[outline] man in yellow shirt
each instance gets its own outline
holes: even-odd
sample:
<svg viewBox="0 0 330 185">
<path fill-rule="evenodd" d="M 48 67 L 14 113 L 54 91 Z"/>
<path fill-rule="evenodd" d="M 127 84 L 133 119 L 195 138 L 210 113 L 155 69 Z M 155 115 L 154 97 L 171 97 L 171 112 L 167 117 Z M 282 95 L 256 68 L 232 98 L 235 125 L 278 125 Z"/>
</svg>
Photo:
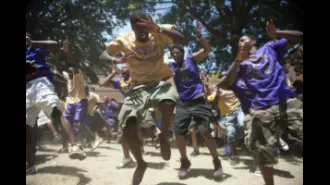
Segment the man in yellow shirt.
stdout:
<svg viewBox="0 0 330 185">
<path fill-rule="evenodd" d="M 68 96 L 67 95 L 66 100 L 65 104 L 66 104 L 64 116 L 65 120 L 71 124 L 78 126 L 84 134 L 85 135 L 86 135 L 86 131 L 83 127 L 84 122 L 86 117 L 87 109 L 88 102 L 87 101 L 85 90 L 85 86 L 84 77 L 81 71 L 78 67 L 77 64 L 73 64 L 73 66 L 69 67 L 67 71 L 63 71 L 63 75 L 66 80 L 67 80 Z M 76 154 L 78 155 L 72 155 L 69 157 L 74 158 L 82 159 L 86 158 L 86 154 L 84 153 L 81 145 L 80 144 L 76 144 L 74 149 L 78 150 L 79 148 L 79 153 Z"/>
<path fill-rule="evenodd" d="M 208 96 L 207 98 L 209 102 L 216 101 L 220 111 L 221 117 L 226 128 L 226 141 L 228 145 L 225 147 L 229 147 L 229 150 L 225 150 L 225 153 L 230 156 L 232 160 L 232 164 L 235 164 L 237 162 L 236 149 L 235 144 L 237 140 L 242 140 L 244 136 L 244 114 L 241 108 L 241 105 L 239 100 L 235 95 L 233 91 L 229 90 L 222 89 L 217 87 L 212 95 Z M 222 72 L 219 76 L 220 78 L 226 74 Z"/>
<path fill-rule="evenodd" d="M 164 63 L 164 49 L 165 45 L 173 42 L 178 43 L 184 40 L 184 36 L 180 33 L 171 25 L 158 25 L 152 20 L 151 16 L 136 10 L 131 14 L 130 21 L 133 31 L 128 33 L 119 35 L 116 39 L 106 44 L 106 50 L 100 57 L 101 60 L 109 62 L 113 64 L 126 62 L 126 64 L 131 76 L 131 88 L 126 94 L 126 98 L 118 116 L 119 124 L 123 129 L 123 135 L 127 141 L 130 149 L 138 164 L 133 177 L 133 185 L 138 185 L 142 180 L 145 171 L 147 167 L 147 163 L 143 160 L 140 147 L 140 143 L 137 134 L 137 123 L 141 121 L 143 112 L 152 107 L 159 107 L 162 113 L 162 132 L 159 136 L 161 154 L 164 160 L 169 160 L 171 155 L 170 146 L 166 137 L 173 118 L 173 111 L 177 101 L 179 98 L 178 94 L 173 86 L 165 80 L 173 76 L 173 72 L 168 65 Z M 124 55 L 119 61 L 115 56 L 123 51 Z"/>
</svg>

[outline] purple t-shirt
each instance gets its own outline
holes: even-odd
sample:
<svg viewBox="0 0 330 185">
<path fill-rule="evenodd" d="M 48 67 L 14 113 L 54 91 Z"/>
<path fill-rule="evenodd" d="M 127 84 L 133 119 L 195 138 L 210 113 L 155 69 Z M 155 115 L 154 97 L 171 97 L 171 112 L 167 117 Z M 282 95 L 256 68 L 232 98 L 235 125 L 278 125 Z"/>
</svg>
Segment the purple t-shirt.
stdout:
<svg viewBox="0 0 330 185">
<path fill-rule="evenodd" d="M 233 91 L 235 95 L 239 100 L 241 104 L 242 112 L 243 110 L 244 114 L 248 114 L 250 109 L 252 100 L 254 96 L 249 90 L 246 85 L 243 79 L 239 78 L 241 79 L 237 79 L 233 86 L 231 88 Z"/>
<path fill-rule="evenodd" d="M 286 83 L 286 75 L 283 67 L 280 63 L 287 51 L 285 47 L 287 43 L 287 39 L 282 38 L 282 39 L 275 41 L 270 41 L 257 50 L 255 54 L 256 58 L 250 58 L 242 62 L 239 67 L 238 72 L 238 78 L 244 80 L 245 83 L 250 92 L 255 95 L 251 103 L 251 108 L 258 110 L 270 107 L 270 106 L 278 104 L 285 101 L 293 95 Z"/>
<path fill-rule="evenodd" d="M 123 97 L 124 100 L 125 96 L 125 95 L 128 90 L 129 90 L 130 86 L 129 80 L 119 79 L 113 79 L 115 80 L 111 80 L 110 82 L 112 86 L 116 89 L 118 89 L 121 93 Z"/>
<path fill-rule="evenodd" d="M 52 71 L 46 62 L 47 55 L 43 48 L 38 46 L 27 46 L 26 49 L 26 61 L 27 63 L 31 63 L 38 68 L 35 75 L 31 76 L 26 76 L 26 81 L 30 81 L 30 80 L 35 78 L 35 76 L 45 76 L 51 78 L 52 78 L 53 75 Z"/>
<path fill-rule="evenodd" d="M 116 117 L 118 112 L 118 108 L 117 107 L 119 106 L 116 100 L 108 100 L 110 101 L 106 102 L 106 109 L 105 111 L 106 115 L 106 119 L 116 118 L 114 117 Z"/>
<path fill-rule="evenodd" d="M 183 101 L 188 100 L 192 100 L 196 98 L 201 97 L 205 94 L 204 86 L 202 81 L 200 78 L 198 66 L 196 65 L 192 55 L 188 55 L 184 60 L 182 65 L 184 66 L 181 68 L 177 68 L 177 66 L 176 62 L 170 62 L 169 65 L 174 72 L 174 82 L 177 88 L 178 93 Z"/>
</svg>

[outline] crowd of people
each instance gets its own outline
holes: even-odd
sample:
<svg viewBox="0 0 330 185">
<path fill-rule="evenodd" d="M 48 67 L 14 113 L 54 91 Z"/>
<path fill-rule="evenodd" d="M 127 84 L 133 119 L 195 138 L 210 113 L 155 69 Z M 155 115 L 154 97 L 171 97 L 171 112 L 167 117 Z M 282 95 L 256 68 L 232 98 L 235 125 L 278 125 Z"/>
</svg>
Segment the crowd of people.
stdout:
<svg viewBox="0 0 330 185">
<path fill-rule="evenodd" d="M 143 134 L 145 130 L 151 130 L 151 137 L 156 138 L 162 159 L 167 161 L 171 159 L 171 150 L 169 141 L 174 138 L 179 151 L 181 165 L 177 175 L 181 179 L 188 175 L 191 164 L 186 151 L 186 136 L 190 134 L 193 148 L 192 157 L 199 155 L 199 135 L 211 153 L 214 172 L 212 176 L 220 178 L 224 170 L 217 150 L 219 138 L 223 138 L 225 145 L 225 152 L 233 166 L 239 162 L 238 147 L 250 149 L 255 160 L 256 172 L 262 175 L 266 185 L 274 185 L 273 167 L 278 161 L 279 150 L 289 150 L 288 141 L 293 141 L 303 146 L 303 132 L 302 81 L 290 82 L 290 77 L 287 73 L 285 60 L 288 49 L 302 43 L 303 32 L 288 30 L 276 30 L 272 20 L 267 22 L 266 32 L 270 40 L 259 48 L 256 36 L 244 35 L 238 40 L 238 54 L 227 72 L 219 72 L 219 78 L 216 84 L 211 84 L 207 74 L 199 72 L 198 63 L 206 59 L 211 50 L 208 40 L 202 35 L 200 23 L 196 20 L 196 36 L 200 43 L 201 49 L 186 56 L 182 44 L 186 38 L 171 24 L 156 24 L 150 15 L 135 10 L 131 15 L 130 20 L 132 32 L 121 34 L 115 39 L 105 44 L 105 51 L 101 53 L 100 60 L 113 68 L 111 74 L 98 84 L 102 87 L 118 89 L 124 99 L 122 104 L 112 97 L 103 97 L 105 103 L 101 103 L 100 96 L 95 92 L 95 88 L 88 88 L 83 73 L 79 67 L 79 63 L 71 52 L 69 42 L 65 40 L 62 48 L 58 50 L 56 41 L 35 41 L 28 32 L 26 36 L 26 174 L 36 173 L 35 160 L 38 125 L 46 122 L 56 141 L 62 140 L 62 152 L 67 152 L 71 159 L 83 160 L 87 157 L 84 148 L 90 148 L 94 150 L 105 141 L 109 142 L 115 132 L 122 147 L 123 158 L 116 168 L 124 168 L 133 163 L 132 154 L 137 164 L 132 181 L 132 185 L 140 185 L 148 165 L 143 158 Z M 59 59 L 67 62 L 65 70 L 58 72 L 47 65 L 47 52 L 56 52 Z M 298 66 L 296 70 L 302 73 L 302 67 L 299 62 L 302 58 L 302 46 L 299 46 L 294 57 L 290 55 L 288 65 Z M 171 43 L 170 52 L 173 61 L 164 64 L 165 47 Z M 117 64 L 124 64 L 119 70 Z M 121 78 L 114 78 L 119 73 Z"/>
</svg>

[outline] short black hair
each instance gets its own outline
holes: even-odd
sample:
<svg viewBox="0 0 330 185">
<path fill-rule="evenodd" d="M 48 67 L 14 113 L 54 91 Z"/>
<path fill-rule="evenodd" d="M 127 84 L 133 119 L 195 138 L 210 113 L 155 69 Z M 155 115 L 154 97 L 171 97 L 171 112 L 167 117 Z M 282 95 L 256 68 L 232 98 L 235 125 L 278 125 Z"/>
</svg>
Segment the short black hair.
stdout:
<svg viewBox="0 0 330 185">
<path fill-rule="evenodd" d="M 176 45 L 171 46 L 170 49 L 170 53 L 172 56 L 172 52 L 174 49 L 178 49 L 184 56 L 184 50 L 183 46 L 175 44 Z"/>
<path fill-rule="evenodd" d="M 253 35 L 247 34 L 245 35 L 243 35 L 249 37 L 250 39 L 255 41 L 255 43 L 256 44 L 252 45 L 258 47 L 259 43 L 259 41 L 257 37 Z"/>
<path fill-rule="evenodd" d="M 30 37 L 31 40 L 32 38 L 32 34 L 28 33 L 29 32 L 26 32 L 26 36 Z"/>
<path fill-rule="evenodd" d="M 145 13 L 141 11 L 133 11 L 130 16 L 130 21 L 131 25 L 132 25 L 139 21 L 141 16 L 143 18 L 147 16 L 146 13 Z"/>
</svg>

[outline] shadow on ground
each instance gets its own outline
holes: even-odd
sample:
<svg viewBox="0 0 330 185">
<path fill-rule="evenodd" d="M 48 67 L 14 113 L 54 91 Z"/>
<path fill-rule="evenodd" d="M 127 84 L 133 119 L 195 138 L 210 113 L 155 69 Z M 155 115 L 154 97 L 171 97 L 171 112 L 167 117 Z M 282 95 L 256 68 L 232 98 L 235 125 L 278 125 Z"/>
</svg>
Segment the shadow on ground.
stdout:
<svg viewBox="0 0 330 185">
<path fill-rule="evenodd" d="M 35 158 L 36 164 L 37 165 L 41 164 L 56 158 L 57 156 L 58 158 L 58 155 L 50 154 L 37 154 Z"/>
<path fill-rule="evenodd" d="M 158 170 L 164 169 L 166 165 L 166 163 L 162 162 L 154 163 L 156 162 L 147 162 L 148 166 L 148 168 L 150 168 Z M 131 165 L 130 165 L 127 167 L 124 168 L 131 168 L 136 167 L 137 164 L 135 163 Z"/>
<path fill-rule="evenodd" d="M 57 152 L 57 150 L 48 148 L 44 146 L 38 146 L 37 151 L 46 152 L 54 152 L 52 153 Z"/>
<path fill-rule="evenodd" d="M 160 152 L 147 152 L 149 151 L 145 152 L 144 156 L 145 155 L 148 155 L 154 157 L 161 157 L 161 156 Z"/>
<path fill-rule="evenodd" d="M 285 161 L 293 165 L 297 166 L 302 164 L 304 162 L 298 159 L 297 158 L 297 157 L 291 155 L 283 156 L 282 154 L 281 158 Z"/>
<path fill-rule="evenodd" d="M 234 169 L 247 169 L 252 173 L 254 173 L 255 167 L 254 160 L 250 159 L 240 159 L 240 164 L 244 164 L 244 166 L 241 166 L 237 167 L 233 166 Z M 294 178 L 294 176 L 288 171 L 278 169 L 274 168 L 274 175 L 286 178 Z"/>
<path fill-rule="evenodd" d="M 188 185 L 186 184 L 174 182 L 164 182 L 156 184 L 157 185 Z"/>
<path fill-rule="evenodd" d="M 38 169 L 38 173 L 42 173 L 57 174 L 69 176 L 76 177 L 80 178 L 79 179 L 79 183 L 78 181 L 77 185 L 85 185 L 89 183 L 92 179 L 88 177 L 87 177 L 83 174 L 80 172 L 86 172 L 88 171 L 84 170 L 74 167 L 64 166 L 47 166 L 49 167 L 45 167 Z"/>
<path fill-rule="evenodd" d="M 100 152 L 90 151 L 85 151 L 87 157 L 106 157 L 106 155 L 100 155 Z"/>
<path fill-rule="evenodd" d="M 99 148 L 112 150 L 121 151 L 119 149 L 108 147 L 110 146 L 102 146 L 104 145 L 97 147 Z"/>
<path fill-rule="evenodd" d="M 192 177 L 197 177 L 202 176 L 210 180 L 217 181 L 215 182 L 220 182 L 229 178 L 233 176 L 224 172 L 222 177 L 215 177 L 213 176 L 214 170 L 212 169 L 205 169 L 193 168 L 192 170 L 191 168 L 188 174 L 185 178 L 182 178 L 182 180 L 191 178 Z M 174 169 L 178 171 L 180 169 Z"/>
</svg>

